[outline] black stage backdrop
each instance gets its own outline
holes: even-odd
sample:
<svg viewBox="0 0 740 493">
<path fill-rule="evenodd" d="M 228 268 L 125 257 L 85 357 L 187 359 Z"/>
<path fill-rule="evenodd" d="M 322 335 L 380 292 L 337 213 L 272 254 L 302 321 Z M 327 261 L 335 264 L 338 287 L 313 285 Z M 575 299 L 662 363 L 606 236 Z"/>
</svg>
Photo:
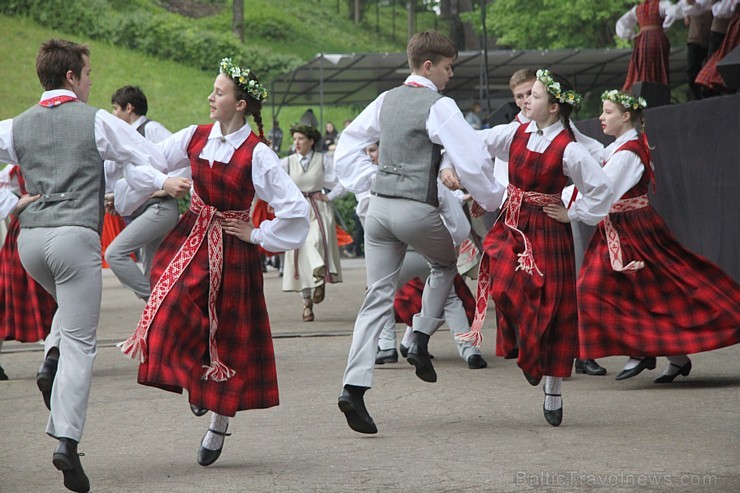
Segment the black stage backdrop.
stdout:
<svg viewBox="0 0 740 493">
<path fill-rule="evenodd" d="M 650 197 L 651 202 L 668 224 L 674 234 L 685 247 L 708 258 L 740 282 L 740 93 L 677 105 L 664 106 L 646 110 L 646 132 L 652 149 L 657 187 Z M 580 131 L 608 145 L 614 139 L 604 135 L 597 118 L 576 123 Z"/>
</svg>

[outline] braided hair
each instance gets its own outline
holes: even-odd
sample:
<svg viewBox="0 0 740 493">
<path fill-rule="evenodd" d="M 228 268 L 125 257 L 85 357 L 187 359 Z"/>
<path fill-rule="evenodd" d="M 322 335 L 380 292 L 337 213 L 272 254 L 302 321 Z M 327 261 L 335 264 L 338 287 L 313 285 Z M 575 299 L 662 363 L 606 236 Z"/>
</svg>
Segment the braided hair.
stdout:
<svg viewBox="0 0 740 493">
<path fill-rule="evenodd" d="M 245 111 L 245 118 L 251 115 L 256 123 L 258 130 L 258 135 L 261 141 L 270 147 L 271 142 L 265 137 L 263 121 L 261 113 L 262 106 L 262 102 L 251 95 L 238 84 L 234 83 L 236 101 L 243 100 L 247 101 L 247 107 Z M 249 78 L 252 80 L 257 80 L 253 73 L 249 73 Z"/>
<path fill-rule="evenodd" d="M 558 104 L 559 108 L 559 117 L 563 125 L 573 140 L 576 140 L 575 135 L 570 125 L 570 120 L 574 107 L 573 105 L 559 101 L 548 91 L 548 101 L 552 104 Z M 556 73 L 552 72 L 550 74 L 553 80 L 559 83 L 563 91 L 574 91 L 574 87 L 572 83 L 564 77 Z"/>
</svg>

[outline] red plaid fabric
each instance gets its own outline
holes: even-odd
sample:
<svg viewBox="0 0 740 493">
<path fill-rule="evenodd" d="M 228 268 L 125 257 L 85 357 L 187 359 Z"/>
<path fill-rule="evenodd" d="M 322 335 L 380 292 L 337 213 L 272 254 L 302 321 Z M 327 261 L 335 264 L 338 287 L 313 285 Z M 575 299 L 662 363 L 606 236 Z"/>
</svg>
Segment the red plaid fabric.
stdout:
<svg viewBox="0 0 740 493">
<path fill-rule="evenodd" d="M 425 285 L 425 281 L 416 276 L 397 290 L 394 301 L 394 307 L 396 323 L 402 323 L 408 326 L 412 326 L 412 322 L 413 316 L 421 312 L 423 290 Z M 453 284 L 456 293 L 462 302 L 469 324 L 471 323 L 475 314 L 475 299 L 464 279 L 459 274 L 455 276 Z"/>
<path fill-rule="evenodd" d="M 660 15 L 659 8 L 659 0 L 648 0 L 644 3 L 637 6 L 637 19 L 641 30 L 634 39 L 634 46 L 628 69 L 627 77 L 622 89 L 624 91 L 631 91 L 632 85 L 637 81 L 658 83 L 668 85 L 669 81 L 669 60 L 670 44 L 662 28 L 663 19 Z"/>
<path fill-rule="evenodd" d="M 489 258 L 490 294 L 496 306 L 498 324 L 496 354 L 505 357 L 518 357 L 518 364 L 522 370 L 533 376 L 547 375 L 561 377 L 569 377 L 578 348 L 577 310 L 575 292 L 575 268 L 573 243 L 569 224 L 560 223 L 547 217 L 539 206 L 524 202 L 520 205 L 518 229 L 528 237 L 538 267 L 542 274 L 517 270 L 520 255 L 525 249 L 522 235 L 498 220 L 484 240 L 484 249 Z M 567 183 L 562 161 L 565 148 L 573 140 L 564 129 L 542 154 L 527 150 L 526 145 L 529 137 L 523 124 L 517 131 L 511 145 L 509 164 L 510 183 L 521 190 L 546 194 L 559 194 Z"/>
<path fill-rule="evenodd" d="M 717 92 L 727 91 L 727 88 L 721 75 L 717 69 L 717 63 L 736 47 L 740 45 L 740 5 L 736 11 L 728 27 L 727 32 L 719 49 L 710 57 L 695 79 L 695 84 L 703 85 Z"/>
<path fill-rule="evenodd" d="M 641 357 L 688 354 L 720 348 L 740 342 L 740 286 L 718 267 L 706 259 L 687 250 L 680 244 L 654 209 L 649 206 L 609 215 L 613 227 L 618 231 L 625 258 L 644 260 L 644 268 L 629 273 L 612 270 L 603 222 L 593 236 L 586 251 L 577 285 L 580 358 L 597 358 L 614 355 L 625 355 Z M 622 197 L 627 198 L 647 194 L 650 176 L 645 172 L 639 183 Z"/>
<path fill-rule="evenodd" d="M 22 342 L 36 342 L 47 337 L 50 331 L 53 316 L 57 308 L 56 302 L 50 294 L 30 276 L 22 266 L 17 247 L 17 240 L 20 229 L 19 219 L 13 215 L 10 223 L 5 241 L 0 253 L 0 280 L 2 287 L 2 295 L 0 295 L 0 340 L 16 340 Z"/>
<path fill-rule="evenodd" d="M 151 323 L 145 348 L 146 361 L 139 368 L 139 383 L 177 392 L 188 391 L 190 402 L 226 416 L 234 416 L 237 411 L 279 405 L 278 388 L 270 326 L 263 293 L 263 281 L 258 247 L 223 234 L 223 275 L 216 303 L 218 330 L 215 334 L 219 357 L 224 364 L 235 371 L 234 375 L 222 382 L 202 379 L 205 366 L 209 365 L 209 262 L 207 242 L 203 242 L 183 274 L 171 289 Z M 195 191 L 203 202 L 224 211 L 249 209 L 254 195 L 251 173 L 252 153 L 259 140 L 253 132 L 228 163 L 214 163 L 213 167 L 198 157 L 207 141 L 212 125 L 198 126 L 188 148 Z M 199 216 L 188 210 L 164 240 L 155 257 L 152 269 L 152 281 L 154 285 L 187 238 Z"/>
</svg>

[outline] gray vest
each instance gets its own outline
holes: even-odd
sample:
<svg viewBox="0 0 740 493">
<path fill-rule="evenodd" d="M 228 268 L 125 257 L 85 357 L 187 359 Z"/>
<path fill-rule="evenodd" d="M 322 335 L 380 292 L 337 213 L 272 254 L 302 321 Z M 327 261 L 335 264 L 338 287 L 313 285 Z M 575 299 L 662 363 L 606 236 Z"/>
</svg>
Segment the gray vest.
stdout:
<svg viewBox="0 0 740 493">
<path fill-rule="evenodd" d="M 97 148 L 95 138 L 95 115 L 98 110 L 81 102 L 70 102 L 48 109 L 37 104 L 13 120 L 13 141 L 28 193 L 32 195 L 41 194 L 41 198 L 28 206 L 19 216 L 22 228 L 77 226 L 87 227 L 101 233 L 103 224 L 105 182 L 102 159 Z"/>
<path fill-rule="evenodd" d="M 410 87 L 405 85 L 390 90 L 385 96 L 380 110 L 379 121 L 381 130 L 380 140 L 379 168 L 372 192 L 380 196 L 411 199 L 438 207 L 437 176 L 441 159 L 441 146 L 431 142 L 426 129 L 426 122 L 431 106 L 443 96 L 426 88 Z"/>
</svg>

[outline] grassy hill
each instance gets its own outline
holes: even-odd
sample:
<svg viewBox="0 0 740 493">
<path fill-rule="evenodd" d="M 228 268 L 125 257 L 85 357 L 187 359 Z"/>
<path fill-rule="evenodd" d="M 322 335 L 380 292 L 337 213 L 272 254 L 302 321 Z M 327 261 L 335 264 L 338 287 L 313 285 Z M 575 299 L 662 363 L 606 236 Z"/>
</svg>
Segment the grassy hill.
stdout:
<svg viewBox="0 0 740 493">
<path fill-rule="evenodd" d="M 161 122 L 174 132 L 190 124 L 208 122 L 207 101 L 216 71 L 206 72 L 183 64 L 156 58 L 140 52 L 110 44 L 102 40 L 48 28 L 27 18 L 0 15 L 0 65 L 4 74 L 0 81 L 0 120 L 15 116 L 36 102 L 42 90 L 35 74 L 34 60 L 40 43 L 52 37 L 60 37 L 88 44 L 91 49 L 93 86 L 89 103 L 105 109 L 110 109 L 110 96 L 115 89 L 127 84 L 141 85 L 150 101 L 149 116 Z M 267 1 L 246 0 L 245 5 L 245 25 L 246 43 L 271 52 L 293 55 L 306 61 L 320 52 L 369 52 L 396 51 L 405 49 L 405 10 L 398 8 L 367 12 L 365 21 L 358 27 L 349 19 L 346 2 L 277 0 Z M 212 1 L 216 6 L 207 17 L 187 18 L 194 28 L 203 28 L 216 32 L 229 32 L 231 25 L 230 1 Z M 166 10 L 162 5 L 177 5 L 176 1 L 153 2 L 145 0 L 109 1 L 113 9 L 135 9 L 151 15 L 183 18 L 177 13 Z M 343 120 L 354 116 L 361 108 L 343 107 L 325 107 L 323 121 L 333 121 L 340 128 Z M 284 129 L 297 122 L 307 107 L 286 107 L 280 110 L 279 118 Z M 417 20 L 419 29 L 434 28 L 433 17 L 422 13 Z M 262 113 L 269 131 L 274 110 L 269 101 Z M 395 25 L 396 42 L 392 40 Z M 180 0 L 180 4 L 195 4 Z M 218 53 L 217 57 L 231 55 Z M 283 147 L 290 145 L 284 140 Z"/>
</svg>

